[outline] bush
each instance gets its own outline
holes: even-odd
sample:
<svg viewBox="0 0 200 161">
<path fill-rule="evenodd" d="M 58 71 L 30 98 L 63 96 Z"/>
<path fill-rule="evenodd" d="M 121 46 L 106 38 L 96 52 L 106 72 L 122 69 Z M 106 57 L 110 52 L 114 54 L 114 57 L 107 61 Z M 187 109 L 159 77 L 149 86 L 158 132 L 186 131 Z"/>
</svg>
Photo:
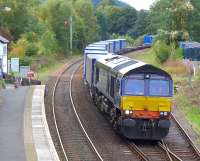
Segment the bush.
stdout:
<svg viewBox="0 0 200 161">
<path fill-rule="evenodd" d="M 127 35 L 126 34 L 126 39 L 128 43 L 129 46 L 134 46 L 135 41 L 131 36 Z"/>
<path fill-rule="evenodd" d="M 33 60 L 31 57 L 25 57 L 21 59 L 20 60 L 20 66 L 30 66 L 32 64 Z"/>
<path fill-rule="evenodd" d="M 33 43 L 28 43 L 26 47 L 26 56 L 32 56 L 37 55 L 38 51 L 38 50 L 37 46 Z"/>
<path fill-rule="evenodd" d="M 167 44 L 162 41 L 158 41 L 153 45 L 153 49 L 156 55 L 157 60 L 161 63 L 164 63 L 170 56 L 170 47 L 166 45 Z"/>
<path fill-rule="evenodd" d="M 135 46 L 142 45 L 144 42 L 144 35 L 140 36 L 135 40 L 134 45 Z"/>
<path fill-rule="evenodd" d="M 19 39 L 16 43 L 12 43 L 11 46 L 11 50 L 9 56 L 9 58 L 13 57 L 17 57 L 22 58 L 25 56 L 26 52 L 26 47 L 28 43 L 27 41 L 23 39 Z"/>
<path fill-rule="evenodd" d="M 172 59 L 176 60 L 177 59 L 182 59 L 183 57 L 183 49 L 179 48 L 175 49 L 175 51 L 173 55 L 172 54 Z"/>
</svg>

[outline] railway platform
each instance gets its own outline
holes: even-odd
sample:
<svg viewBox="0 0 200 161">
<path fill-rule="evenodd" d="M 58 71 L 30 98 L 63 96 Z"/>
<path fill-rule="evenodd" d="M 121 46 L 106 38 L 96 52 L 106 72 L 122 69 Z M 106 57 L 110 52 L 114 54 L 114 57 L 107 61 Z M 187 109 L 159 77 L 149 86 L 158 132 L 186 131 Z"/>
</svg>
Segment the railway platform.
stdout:
<svg viewBox="0 0 200 161">
<path fill-rule="evenodd" d="M 44 92 L 45 86 L 35 86 L 27 87 L 23 86 L 15 89 L 11 88 L 0 90 L 0 157 L 0 161 L 47 161 L 60 161 L 51 138 L 48 126 L 45 115 L 44 100 Z"/>
</svg>

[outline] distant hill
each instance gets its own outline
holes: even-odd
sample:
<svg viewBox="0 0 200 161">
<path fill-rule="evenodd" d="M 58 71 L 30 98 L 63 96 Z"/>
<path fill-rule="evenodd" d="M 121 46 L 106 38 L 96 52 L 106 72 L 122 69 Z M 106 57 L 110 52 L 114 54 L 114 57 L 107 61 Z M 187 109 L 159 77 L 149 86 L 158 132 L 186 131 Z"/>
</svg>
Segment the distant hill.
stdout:
<svg viewBox="0 0 200 161">
<path fill-rule="evenodd" d="M 119 7 L 127 7 L 128 5 L 127 4 L 122 2 L 118 0 L 113 0 L 114 4 L 115 5 Z M 93 5 L 96 6 L 103 0 L 92 0 Z"/>
</svg>

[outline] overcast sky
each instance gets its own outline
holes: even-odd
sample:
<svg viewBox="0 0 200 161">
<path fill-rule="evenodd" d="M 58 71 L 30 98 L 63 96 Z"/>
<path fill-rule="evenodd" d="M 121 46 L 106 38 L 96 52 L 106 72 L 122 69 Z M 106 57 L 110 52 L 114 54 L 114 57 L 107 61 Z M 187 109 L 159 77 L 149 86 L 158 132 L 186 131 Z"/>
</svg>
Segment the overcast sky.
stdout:
<svg viewBox="0 0 200 161">
<path fill-rule="evenodd" d="M 119 0 L 125 2 L 130 5 L 134 7 L 134 8 L 138 10 L 145 9 L 149 9 L 150 5 L 156 0 Z"/>
</svg>

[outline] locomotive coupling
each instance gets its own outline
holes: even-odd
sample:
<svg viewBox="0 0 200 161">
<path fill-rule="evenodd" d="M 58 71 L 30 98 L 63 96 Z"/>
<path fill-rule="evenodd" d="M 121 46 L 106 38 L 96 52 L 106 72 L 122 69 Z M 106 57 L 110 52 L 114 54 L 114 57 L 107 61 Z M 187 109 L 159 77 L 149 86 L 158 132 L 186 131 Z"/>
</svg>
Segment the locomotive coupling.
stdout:
<svg viewBox="0 0 200 161">
<path fill-rule="evenodd" d="M 166 128 L 166 129 L 170 127 L 171 123 L 170 124 L 170 120 L 159 120 L 158 125 L 158 127 L 162 128 Z"/>
<path fill-rule="evenodd" d="M 122 126 L 128 127 L 132 127 L 136 126 L 136 121 L 132 119 L 128 118 L 126 120 L 125 118 L 122 122 Z"/>
</svg>

